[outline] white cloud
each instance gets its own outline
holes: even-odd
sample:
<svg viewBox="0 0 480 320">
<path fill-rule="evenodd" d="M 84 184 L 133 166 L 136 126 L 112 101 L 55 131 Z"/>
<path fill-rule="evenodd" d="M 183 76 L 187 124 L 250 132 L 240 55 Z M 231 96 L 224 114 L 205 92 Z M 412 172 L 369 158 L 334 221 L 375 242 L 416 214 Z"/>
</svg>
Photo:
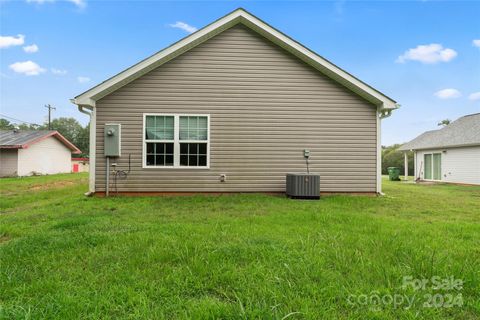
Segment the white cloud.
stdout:
<svg viewBox="0 0 480 320">
<path fill-rule="evenodd" d="M 0 36 L 0 48 L 7 48 L 12 46 L 16 46 L 23 45 L 25 36 L 20 34 L 15 37 L 16 36 Z"/>
<path fill-rule="evenodd" d="M 32 3 L 43 4 L 49 2 L 54 2 L 54 0 L 26 0 L 27 3 Z"/>
<path fill-rule="evenodd" d="M 170 27 L 177 28 L 181 29 L 189 33 L 193 33 L 193 32 L 197 31 L 197 28 L 186 23 L 179 21 L 178 21 L 174 24 L 170 24 Z"/>
<path fill-rule="evenodd" d="M 84 0 L 63 0 L 69 2 L 70 2 L 74 4 L 78 7 L 81 8 L 85 8 L 86 6 L 86 1 Z M 34 3 L 38 4 L 51 3 L 56 2 L 56 0 L 25 0 L 29 3 Z"/>
<path fill-rule="evenodd" d="M 66 0 L 74 4 L 78 7 L 81 8 L 85 8 L 86 6 L 86 1 L 84 0 Z"/>
<path fill-rule="evenodd" d="M 65 75 L 67 74 L 67 70 L 52 68 L 51 69 L 52 74 L 59 75 Z"/>
<path fill-rule="evenodd" d="M 9 68 L 13 70 L 14 72 L 23 74 L 29 76 L 38 75 L 46 71 L 44 68 L 42 68 L 36 63 L 32 61 L 27 61 L 23 62 L 17 62 L 10 65 Z"/>
<path fill-rule="evenodd" d="M 408 50 L 402 55 L 397 58 L 396 63 L 404 63 L 409 60 L 423 62 L 421 63 L 432 64 L 440 62 L 447 62 L 451 60 L 457 56 L 457 52 L 455 50 L 448 48 L 443 48 L 443 46 L 439 44 L 430 44 L 426 45 L 420 45 L 415 48 L 412 48 Z"/>
<path fill-rule="evenodd" d="M 79 83 L 85 83 L 90 81 L 90 78 L 88 77 L 82 76 L 78 76 L 77 79 Z"/>
<path fill-rule="evenodd" d="M 451 88 L 447 88 L 447 89 L 440 90 L 435 93 L 434 95 L 439 98 L 442 99 L 446 99 L 457 98 L 461 96 L 461 92 L 456 89 Z"/>
<path fill-rule="evenodd" d="M 476 47 L 479 47 L 480 49 L 480 39 L 475 39 L 472 41 L 472 45 Z"/>
<path fill-rule="evenodd" d="M 39 49 L 37 45 L 35 44 L 31 44 L 33 45 L 25 46 L 24 45 L 23 50 L 27 53 L 34 53 L 38 51 Z"/>
<path fill-rule="evenodd" d="M 468 98 L 473 101 L 480 100 L 480 90 L 479 92 L 475 92 L 470 94 Z"/>
</svg>

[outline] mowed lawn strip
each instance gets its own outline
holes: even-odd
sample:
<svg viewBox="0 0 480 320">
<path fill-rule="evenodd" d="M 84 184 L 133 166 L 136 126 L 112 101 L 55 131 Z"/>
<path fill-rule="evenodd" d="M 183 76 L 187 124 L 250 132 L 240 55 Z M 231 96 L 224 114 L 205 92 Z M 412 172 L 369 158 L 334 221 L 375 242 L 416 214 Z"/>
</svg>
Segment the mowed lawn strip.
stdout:
<svg viewBox="0 0 480 320">
<path fill-rule="evenodd" d="M 215 196 L 86 198 L 83 194 L 87 189 L 87 176 L 83 174 L 63 175 L 0 180 L 0 318 L 47 318 L 51 319 L 84 318 L 90 319 L 107 318 L 137 319 L 208 318 L 316 319 L 320 318 L 371 319 L 443 319 L 447 318 L 474 319 L 480 317 L 480 187 L 441 185 L 426 186 L 384 181 L 385 197 L 351 196 L 328 196 L 319 201 L 290 200 L 283 197 L 257 194 Z M 415 290 L 401 287 L 404 275 L 424 280 L 435 276 L 460 278 L 464 283 L 461 291 Z M 364 294 L 368 296 L 405 295 L 416 299 L 409 309 L 406 304 L 395 307 L 385 303 L 362 304 L 352 298 Z M 463 305 L 446 308 L 426 308 L 424 294 L 462 294 Z"/>
</svg>

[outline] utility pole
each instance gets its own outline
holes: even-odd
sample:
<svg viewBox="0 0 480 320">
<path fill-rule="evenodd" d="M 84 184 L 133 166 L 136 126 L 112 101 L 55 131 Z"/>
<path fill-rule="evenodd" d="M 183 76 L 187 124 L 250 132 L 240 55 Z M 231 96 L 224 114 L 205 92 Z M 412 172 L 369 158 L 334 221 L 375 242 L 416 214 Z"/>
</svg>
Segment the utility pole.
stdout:
<svg viewBox="0 0 480 320">
<path fill-rule="evenodd" d="M 48 112 L 48 127 L 50 131 L 51 129 L 51 109 L 56 110 L 56 108 L 51 106 L 50 104 L 44 106 L 49 109 Z"/>
</svg>

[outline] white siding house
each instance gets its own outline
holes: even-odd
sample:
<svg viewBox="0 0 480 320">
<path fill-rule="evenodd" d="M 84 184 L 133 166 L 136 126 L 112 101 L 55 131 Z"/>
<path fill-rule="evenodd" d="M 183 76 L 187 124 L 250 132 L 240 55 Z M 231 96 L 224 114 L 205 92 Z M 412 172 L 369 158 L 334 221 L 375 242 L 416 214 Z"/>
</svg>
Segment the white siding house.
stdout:
<svg viewBox="0 0 480 320">
<path fill-rule="evenodd" d="M 460 118 L 449 125 L 439 130 L 429 131 L 424 133 L 413 140 L 401 146 L 400 151 L 414 151 L 414 174 L 416 180 L 449 182 L 450 183 L 473 184 L 480 185 L 480 113 L 465 116 Z"/>
<path fill-rule="evenodd" d="M 0 133 L 0 177 L 15 176 L 26 176 L 38 174 L 48 174 L 67 173 L 71 172 L 71 153 L 80 153 L 80 150 L 72 144 L 56 131 L 8 131 L 2 130 Z"/>
</svg>

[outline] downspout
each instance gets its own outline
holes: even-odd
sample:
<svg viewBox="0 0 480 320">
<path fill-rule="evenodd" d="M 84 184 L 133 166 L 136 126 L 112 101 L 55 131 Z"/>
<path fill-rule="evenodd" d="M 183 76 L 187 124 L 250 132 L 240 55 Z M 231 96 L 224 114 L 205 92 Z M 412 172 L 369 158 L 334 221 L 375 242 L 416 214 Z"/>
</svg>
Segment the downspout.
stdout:
<svg viewBox="0 0 480 320">
<path fill-rule="evenodd" d="M 382 187 L 381 178 L 382 180 L 381 171 L 382 166 L 381 163 L 382 159 L 381 152 L 382 152 L 381 147 L 381 120 L 390 116 L 391 115 L 393 110 L 400 107 L 400 105 L 396 104 L 394 109 L 381 109 L 381 107 L 378 108 L 376 113 L 377 135 L 377 190 L 377 194 L 380 195 L 385 195 L 382 191 Z"/>
<path fill-rule="evenodd" d="M 83 113 L 89 116 L 90 120 L 90 127 L 89 138 L 90 142 L 89 157 L 89 191 L 84 194 L 89 197 L 95 193 L 95 185 L 94 181 L 95 177 L 95 158 L 96 160 L 95 151 L 95 142 L 92 138 L 92 136 L 94 140 L 95 134 L 94 136 L 94 131 L 96 127 L 95 122 L 96 121 L 95 116 L 95 111 L 93 107 L 82 105 L 78 105 L 78 110 Z M 73 99 L 70 101 L 75 104 L 75 100 Z"/>
</svg>

